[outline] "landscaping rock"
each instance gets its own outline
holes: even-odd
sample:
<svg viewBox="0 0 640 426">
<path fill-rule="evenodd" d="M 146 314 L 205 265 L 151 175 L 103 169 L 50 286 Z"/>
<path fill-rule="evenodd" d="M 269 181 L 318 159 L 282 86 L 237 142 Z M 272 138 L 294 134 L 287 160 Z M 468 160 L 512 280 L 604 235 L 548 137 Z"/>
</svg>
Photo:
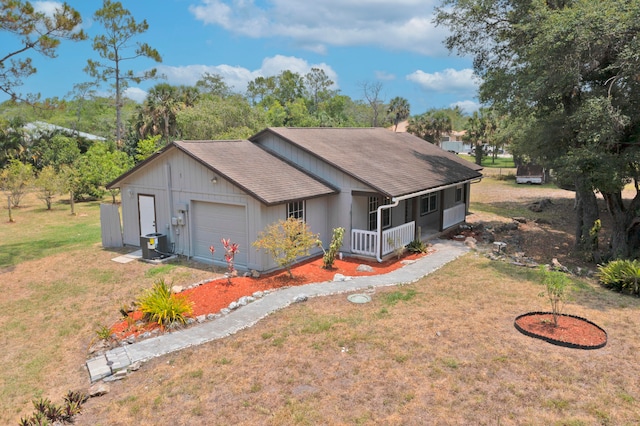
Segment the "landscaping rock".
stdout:
<svg viewBox="0 0 640 426">
<path fill-rule="evenodd" d="M 353 278 L 338 273 L 334 275 L 333 280 L 335 282 L 342 282 L 351 280 Z"/>
<path fill-rule="evenodd" d="M 184 288 L 183 287 L 178 285 L 173 285 L 171 289 L 171 292 L 175 294 L 180 293 L 182 292 Z"/>
<path fill-rule="evenodd" d="M 541 212 L 545 210 L 548 207 L 553 204 L 551 200 L 547 198 L 548 199 L 544 199 L 531 203 L 528 207 L 528 209 L 534 212 Z"/>
<path fill-rule="evenodd" d="M 464 240 L 464 244 L 468 247 L 472 249 L 476 249 L 477 240 L 473 237 L 468 237 Z"/>
<path fill-rule="evenodd" d="M 196 321 L 199 323 L 204 323 L 206 320 L 206 315 L 202 314 L 204 315 L 200 315 L 196 317 Z"/>
<path fill-rule="evenodd" d="M 294 303 L 298 303 L 307 301 L 308 299 L 308 297 L 304 294 L 300 294 L 296 296 L 295 296 L 293 300 Z"/>
<path fill-rule="evenodd" d="M 110 392 L 110 387 L 108 384 L 104 383 L 97 383 L 89 387 L 88 392 L 88 396 L 92 398 L 102 396 Z"/>
<path fill-rule="evenodd" d="M 252 296 L 257 299 L 258 298 L 259 298 L 263 297 L 264 293 L 261 291 L 257 291 L 253 293 Z"/>
<path fill-rule="evenodd" d="M 228 308 L 225 308 L 221 309 L 220 313 L 224 315 L 226 315 L 230 313 L 232 311 Z"/>
<path fill-rule="evenodd" d="M 374 272 L 374 268 L 369 265 L 364 264 L 360 264 L 356 269 L 356 271 L 361 272 Z M 335 277 L 334 280 L 335 282 Z"/>
<path fill-rule="evenodd" d="M 234 301 L 230 303 L 228 307 L 229 310 L 234 310 L 238 308 L 240 306 L 237 301 Z"/>
<path fill-rule="evenodd" d="M 255 270 L 251 270 L 251 276 L 254 278 L 260 278 L 260 274 L 259 272 Z"/>
</svg>

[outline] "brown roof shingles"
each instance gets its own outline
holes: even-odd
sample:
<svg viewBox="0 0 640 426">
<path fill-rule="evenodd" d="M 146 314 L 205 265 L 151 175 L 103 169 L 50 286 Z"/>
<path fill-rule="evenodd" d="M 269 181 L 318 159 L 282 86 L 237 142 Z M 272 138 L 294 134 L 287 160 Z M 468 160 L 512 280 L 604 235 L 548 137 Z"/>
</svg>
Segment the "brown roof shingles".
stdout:
<svg viewBox="0 0 640 426">
<path fill-rule="evenodd" d="M 381 128 L 269 128 L 249 139 L 258 143 L 263 135 L 268 132 L 278 135 L 286 140 L 386 195 L 394 197 L 405 195 L 441 186 L 475 179 L 483 176 L 479 172 L 482 168 L 417 137 L 407 133 L 397 133 Z"/>
<path fill-rule="evenodd" d="M 267 205 L 278 204 L 299 199 L 306 199 L 339 192 L 338 189 L 323 181 L 306 173 L 289 163 L 270 154 L 255 144 L 246 140 L 237 140 L 233 141 L 174 141 L 175 146 L 222 176 Z"/>
</svg>

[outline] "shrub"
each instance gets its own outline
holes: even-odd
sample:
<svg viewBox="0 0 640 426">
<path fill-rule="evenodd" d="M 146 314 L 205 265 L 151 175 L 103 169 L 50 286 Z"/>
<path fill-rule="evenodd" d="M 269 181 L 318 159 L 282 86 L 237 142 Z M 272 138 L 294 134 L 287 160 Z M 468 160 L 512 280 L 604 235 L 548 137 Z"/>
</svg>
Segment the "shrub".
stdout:
<svg viewBox="0 0 640 426">
<path fill-rule="evenodd" d="M 554 326 L 557 326 L 557 320 L 562 310 L 566 296 L 566 290 L 567 286 L 570 282 L 570 280 L 564 273 L 556 271 L 550 271 L 541 266 L 541 272 L 543 279 L 543 283 L 546 287 L 546 291 L 539 294 L 540 298 L 546 295 L 551 305 L 554 324 Z"/>
<path fill-rule="evenodd" d="M 333 229 L 333 233 L 331 242 L 328 250 L 324 251 L 323 260 L 323 268 L 327 269 L 331 269 L 339 250 L 343 243 L 343 239 L 345 230 L 341 227 Z"/>
<path fill-rule="evenodd" d="M 412 241 L 406 246 L 407 250 L 411 253 L 426 253 L 428 250 L 428 245 L 423 242 L 418 238 L 417 238 Z"/>
<path fill-rule="evenodd" d="M 87 401 L 88 397 L 85 393 L 69 391 L 64 398 L 64 403 L 60 406 L 53 403 L 47 398 L 33 401 L 34 409 L 34 413 L 29 417 L 20 419 L 19 425 L 24 426 L 74 423 L 73 417 L 81 412 L 82 405 Z"/>
<path fill-rule="evenodd" d="M 138 300 L 138 305 L 145 317 L 147 321 L 155 322 L 161 325 L 171 325 L 179 322 L 184 324 L 188 315 L 192 313 L 192 304 L 185 295 L 180 295 L 172 294 L 169 287 L 162 278 L 154 284 L 152 289 L 146 291 Z"/>
<path fill-rule="evenodd" d="M 640 273 L 640 261 L 636 260 L 613 260 L 604 265 L 599 265 L 598 270 L 598 277 L 600 281 L 604 286 L 621 292 L 626 290 L 635 295 L 640 295 L 639 289 Z"/>
<path fill-rule="evenodd" d="M 290 268 L 298 258 L 304 255 L 309 255 L 310 249 L 316 246 L 319 239 L 318 235 L 311 232 L 306 223 L 293 217 L 290 217 L 286 220 L 281 220 L 270 225 L 258 235 L 258 239 L 252 245 L 258 249 L 264 249 L 280 267 L 285 268 L 289 274 L 290 278 L 294 278 Z"/>
</svg>

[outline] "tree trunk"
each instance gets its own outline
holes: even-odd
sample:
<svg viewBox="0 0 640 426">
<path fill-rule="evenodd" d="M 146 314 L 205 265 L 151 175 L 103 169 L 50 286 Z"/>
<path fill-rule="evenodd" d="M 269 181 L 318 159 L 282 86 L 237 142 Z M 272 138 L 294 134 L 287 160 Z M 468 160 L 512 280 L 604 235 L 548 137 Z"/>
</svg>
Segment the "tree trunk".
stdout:
<svg viewBox="0 0 640 426">
<path fill-rule="evenodd" d="M 481 143 L 480 142 L 476 142 L 475 149 L 475 164 L 481 166 L 482 164 L 483 151 L 483 147 Z"/>
<path fill-rule="evenodd" d="M 598 242 L 597 235 L 591 236 L 590 232 L 599 218 L 599 211 L 595 194 L 591 187 L 586 183 L 582 177 L 578 177 L 575 182 L 576 190 L 576 240 L 575 242 L 577 250 L 584 252 L 592 259 L 598 260 Z"/>
<path fill-rule="evenodd" d="M 628 258 L 630 252 L 628 242 L 627 225 L 625 207 L 623 203 L 621 193 L 602 193 L 603 197 L 606 203 L 612 222 L 612 226 L 610 238 L 610 243 L 609 247 L 610 251 L 609 255 L 613 259 L 621 259 Z"/>
<path fill-rule="evenodd" d="M 621 192 L 611 193 L 603 193 L 604 198 L 610 215 L 612 220 L 612 227 L 610 241 L 610 257 L 614 259 L 623 259 L 632 257 L 637 247 L 635 247 L 637 227 L 638 221 L 636 213 L 640 205 L 640 192 L 636 188 L 636 194 L 633 200 L 626 207 L 623 200 Z"/>
</svg>

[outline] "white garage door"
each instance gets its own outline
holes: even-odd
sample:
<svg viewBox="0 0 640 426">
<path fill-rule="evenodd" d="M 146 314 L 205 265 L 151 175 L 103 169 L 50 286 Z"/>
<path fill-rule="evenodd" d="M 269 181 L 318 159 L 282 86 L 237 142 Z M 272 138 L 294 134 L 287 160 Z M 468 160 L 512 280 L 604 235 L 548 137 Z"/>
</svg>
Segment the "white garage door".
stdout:
<svg viewBox="0 0 640 426">
<path fill-rule="evenodd" d="M 204 202 L 193 202 L 192 206 L 193 230 L 193 241 L 195 257 L 207 260 L 213 259 L 208 248 L 213 244 L 215 248 L 214 258 L 223 262 L 225 252 L 221 242 L 222 237 L 239 244 L 239 252 L 234 259 L 237 267 L 247 267 L 247 254 L 250 249 L 248 246 L 245 207 L 236 205 Z"/>
</svg>

